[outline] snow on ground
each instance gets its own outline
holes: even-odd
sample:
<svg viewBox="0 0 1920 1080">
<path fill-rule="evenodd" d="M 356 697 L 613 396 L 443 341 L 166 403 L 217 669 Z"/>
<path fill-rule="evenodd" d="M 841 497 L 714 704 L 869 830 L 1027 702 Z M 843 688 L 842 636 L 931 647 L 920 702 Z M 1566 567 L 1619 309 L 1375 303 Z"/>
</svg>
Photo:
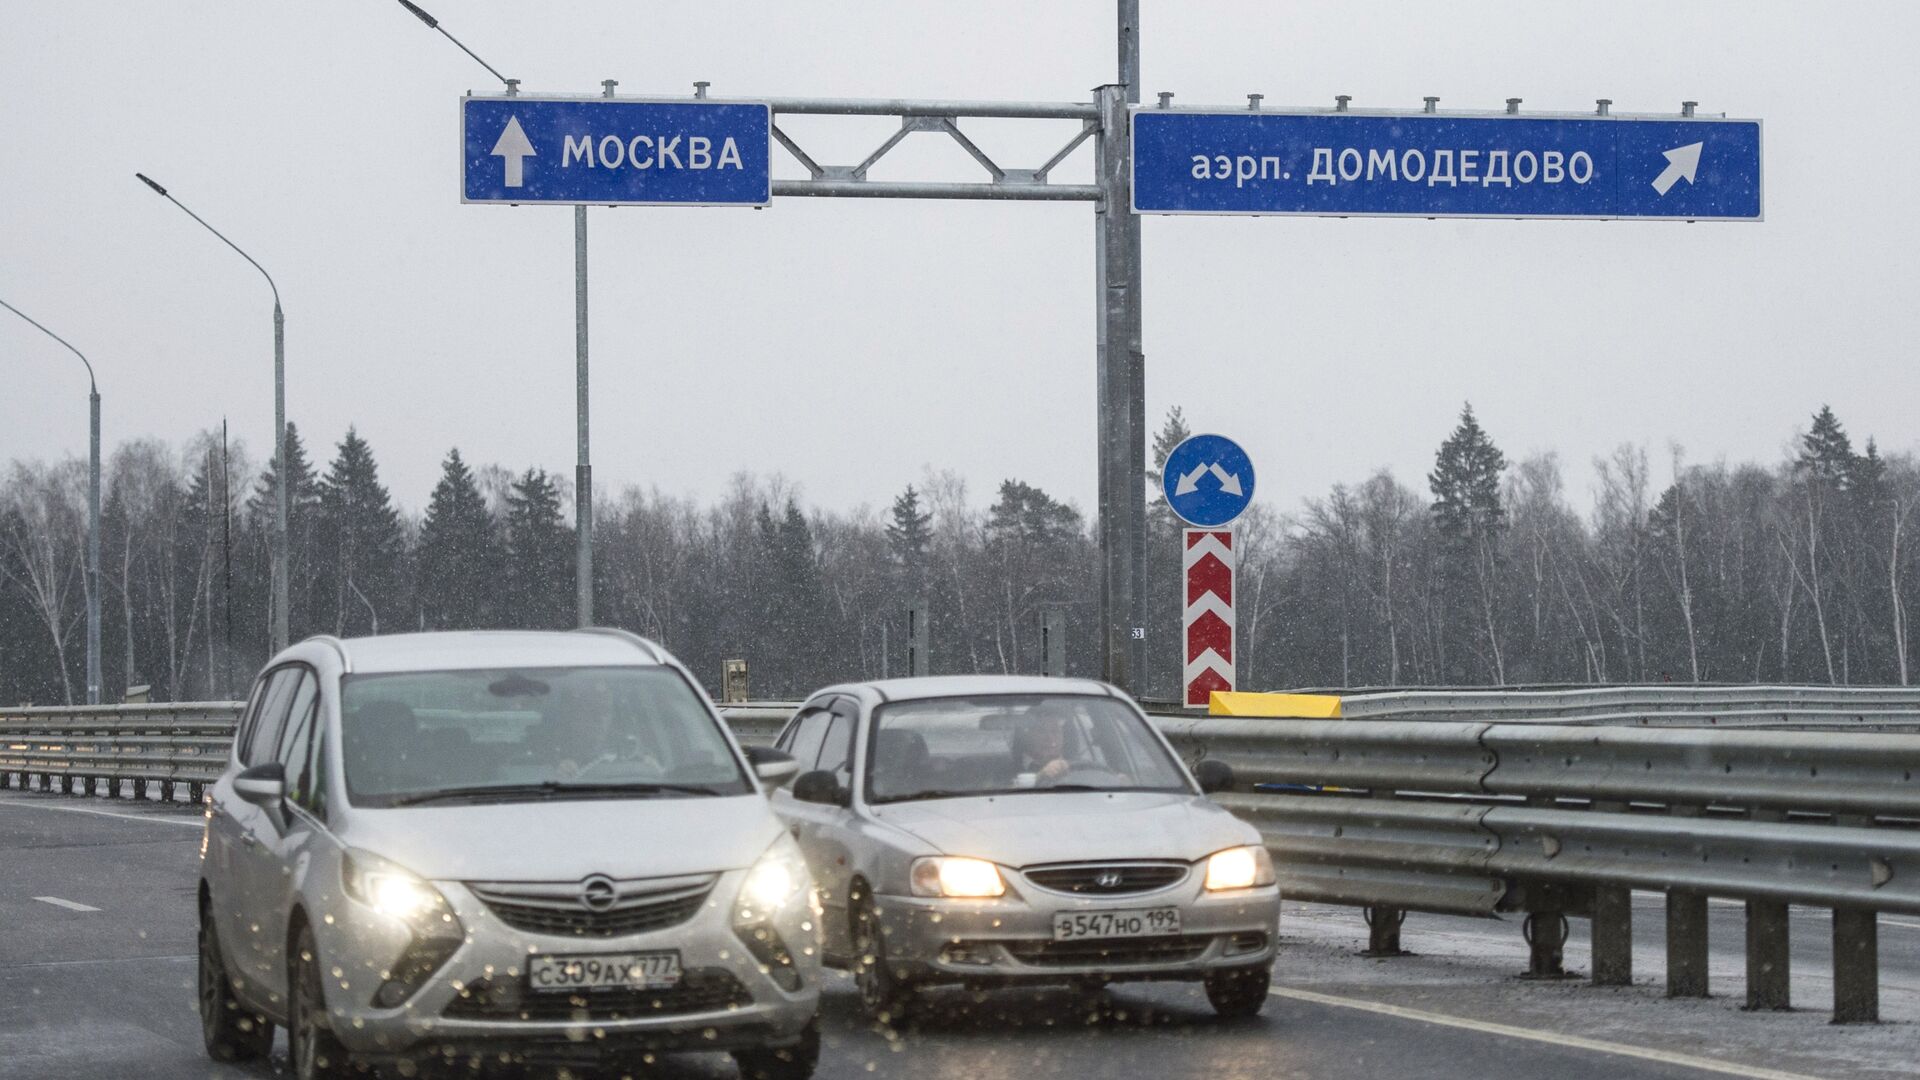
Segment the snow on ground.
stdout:
<svg viewBox="0 0 1920 1080">
<path fill-rule="evenodd" d="M 1831 972 L 1796 953 L 1792 984 L 1795 1011 L 1757 1013 L 1744 1011 L 1744 961 L 1738 940 L 1726 941 L 1718 926 L 1709 968 L 1713 997 L 1705 1000 L 1669 1000 L 1664 994 L 1664 947 L 1658 938 L 1659 906 L 1640 896 L 1636 903 L 1635 979 L 1632 987 L 1596 988 L 1584 979 L 1533 982 L 1515 977 L 1527 967 L 1528 954 L 1518 918 L 1495 921 L 1410 914 L 1402 932 L 1402 946 L 1417 955 L 1391 959 L 1363 958 L 1367 932 L 1358 909 L 1288 903 L 1282 921 L 1282 948 L 1275 979 L 1282 986 L 1477 1020 L 1822 1077 L 1886 1080 L 1920 1077 L 1920 979 L 1911 961 L 1913 943 L 1891 939 L 1896 929 L 1920 940 L 1920 928 L 1882 927 L 1881 1025 L 1831 1025 Z M 1584 920 L 1575 919 L 1565 953 L 1566 969 L 1587 975 L 1590 957 Z M 1828 925 L 1794 909 L 1793 929 L 1798 941 Z"/>
</svg>

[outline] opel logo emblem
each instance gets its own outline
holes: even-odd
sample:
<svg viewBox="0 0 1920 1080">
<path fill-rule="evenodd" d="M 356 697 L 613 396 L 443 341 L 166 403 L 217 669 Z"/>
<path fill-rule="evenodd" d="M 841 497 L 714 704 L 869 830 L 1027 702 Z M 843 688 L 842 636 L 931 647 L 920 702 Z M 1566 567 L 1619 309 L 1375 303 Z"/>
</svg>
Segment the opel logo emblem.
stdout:
<svg viewBox="0 0 1920 1080">
<path fill-rule="evenodd" d="M 617 889 L 613 880 L 605 876 L 596 874 L 585 879 L 582 883 L 580 901 L 583 907 L 594 912 L 604 912 L 610 910 L 617 901 Z"/>
<path fill-rule="evenodd" d="M 1113 869 L 1099 871 L 1094 879 L 1096 886 L 1103 889 L 1113 889 L 1119 887 L 1124 879 L 1121 871 Z"/>
</svg>

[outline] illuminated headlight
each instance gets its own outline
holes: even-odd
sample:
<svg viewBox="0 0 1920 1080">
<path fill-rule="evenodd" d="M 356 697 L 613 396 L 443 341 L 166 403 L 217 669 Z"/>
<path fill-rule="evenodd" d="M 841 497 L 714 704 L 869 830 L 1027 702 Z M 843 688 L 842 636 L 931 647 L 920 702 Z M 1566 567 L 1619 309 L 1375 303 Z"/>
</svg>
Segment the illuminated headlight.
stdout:
<svg viewBox="0 0 1920 1080">
<path fill-rule="evenodd" d="M 784 910 L 806 897 L 812 887 L 811 877 L 797 846 L 790 837 L 783 836 L 750 869 L 741 887 L 736 922 L 749 923 Z"/>
<path fill-rule="evenodd" d="M 1223 850 L 1208 857 L 1205 887 L 1209 892 L 1250 888 L 1275 884 L 1275 877 L 1270 854 L 1264 846 L 1247 846 Z"/>
<path fill-rule="evenodd" d="M 962 898 L 990 898 L 1002 896 L 1006 890 L 1004 881 L 994 864 L 977 858 L 938 856 L 918 859 L 912 864 L 910 878 L 911 893 L 916 896 Z"/>
<path fill-rule="evenodd" d="M 424 928 L 436 923 L 451 923 L 455 921 L 444 897 L 437 888 L 397 866 L 363 855 L 344 857 L 342 867 L 344 888 L 352 898 L 383 915 L 398 919 L 416 928 Z"/>
</svg>

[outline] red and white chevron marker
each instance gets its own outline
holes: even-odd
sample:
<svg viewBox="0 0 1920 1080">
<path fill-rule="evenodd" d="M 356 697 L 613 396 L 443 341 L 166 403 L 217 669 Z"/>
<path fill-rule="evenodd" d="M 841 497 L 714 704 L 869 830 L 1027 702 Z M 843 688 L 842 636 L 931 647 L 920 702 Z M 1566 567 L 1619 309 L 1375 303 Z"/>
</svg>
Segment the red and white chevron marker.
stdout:
<svg viewBox="0 0 1920 1080">
<path fill-rule="evenodd" d="M 1212 691 L 1233 691 L 1236 684 L 1234 658 L 1236 627 L 1233 600 L 1235 570 L 1234 537 L 1231 529 L 1189 529 L 1184 532 L 1183 569 L 1185 604 L 1183 621 L 1184 659 L 1184 701 L 1188 707 L 1207 707 Z"/>
</svg>

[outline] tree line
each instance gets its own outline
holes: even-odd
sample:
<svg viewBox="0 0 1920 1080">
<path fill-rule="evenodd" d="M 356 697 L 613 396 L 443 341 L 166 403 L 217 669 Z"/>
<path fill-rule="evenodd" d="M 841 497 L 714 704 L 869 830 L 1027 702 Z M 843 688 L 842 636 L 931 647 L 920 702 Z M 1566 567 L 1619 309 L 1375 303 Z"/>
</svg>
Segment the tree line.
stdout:
<svg viewBox="0 0 1920 1080">
<path fill-rule="evenodd" d="M 1855 445 L 1831 409 L 1820 408 L 1785 460 L 1772 465 L 1688 464 L 1670 447 L 1667 484 L 1656 489 L 1647 449 L 1629 445 L 1594 463 L 1594 503 L 1585 514 L 1569 505 L 1561 462 L 1552 453 L 1510 462 L 1467 406 L 1418 490 L 1385 470 L 1286 512 L 1258 503 L 1238 521 L 1238 667 L 1243 687 L 1676 682 L 1910 683 L 1915 672 L 1911 614 L 1920 603 L 1920 465 Z M 271 527 L 278 485 L 288 485 L 292 637 L 508 627 L 561 629 L 573 625 L 575 548 L 570 481 L 539 469 L 475 468 L 453 449 L 423 512 L 403 511 L 381 482 L 373 447 L 349 429 L 322 473 L 291 426 L 286 465 L 259 468 L 215 431 L 175 448 L 150 438 L 119 445 L 104 467 L 102 525 L 103 701 L 145 684 L 156 701 L 240 695 L 268 655 Z M 808 509 L 785 479 L 741 474 L 707 503 L 639 487 L 596 496 L 595 590 L 598 621 L 661 641 L 717 692 L 724 659 L 746 658 L 755 698 L 795 697 L 828 682 L 906 673 L 909 609 L 925 613 L 933 672 L 1038 672 L 1042 614 L 1065 616 L 1069 673 L 1099 675 L 1099 559 L 1091 523 L 1079 508 L 1018 479 L 1003 480 L 983 508 L 958 474 L 930 470 L 880 508 Z M 0 481 L 0 702 L 68 703 L 84 699 L 85 464 L 15 460 Z M 1146 697 L 1174 700 L 1180 675 L 1180 523 L 1160 498 L 1158 472 L 1150 476 Z M 1153 442 L 1155 469 L 1188 430 L 1175 408 Z"/>
</svg>

